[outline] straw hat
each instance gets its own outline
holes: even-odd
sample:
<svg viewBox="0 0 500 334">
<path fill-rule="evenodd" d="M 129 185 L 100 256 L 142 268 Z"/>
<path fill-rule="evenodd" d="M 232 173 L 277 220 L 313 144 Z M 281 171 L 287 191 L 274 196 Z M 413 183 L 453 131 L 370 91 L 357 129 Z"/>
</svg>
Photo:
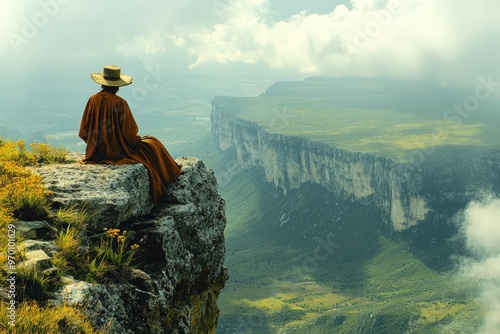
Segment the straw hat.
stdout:
<svg viewBox="0 0 500 334">
<path fill-rule="evenodd" d="M 102 73 L 91 73 L 91 78 L 97 83 L 101 85 L 119 87 L 128 85 L 132 83 L 133 78 L 127 75 L 121 73 L 120 67 L 113 65 L 105 65 Z"/>
</svg>

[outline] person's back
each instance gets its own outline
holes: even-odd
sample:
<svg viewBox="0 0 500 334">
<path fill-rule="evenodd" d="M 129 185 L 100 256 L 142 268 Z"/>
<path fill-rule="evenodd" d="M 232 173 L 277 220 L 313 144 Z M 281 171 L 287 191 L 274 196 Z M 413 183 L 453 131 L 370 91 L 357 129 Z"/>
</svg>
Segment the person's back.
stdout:
<svg viewBox="0 0 500 334">
<path fill-rule="evenodd" d="M 138 127 L 126 100 L 116 95 L 118 88 L 132 83 L 132 77 L 120 74 L 120 67 L 109 65 L 104 67 L 103 73 L 92 73 L 91 76 L 94 81 L 102 85 L 102 90 L 90 97 L 84 111 L 80 127 L 79 136 L 87 143 L 85 156 L 82 163 L 104 163 L 113 164 L 142 163 L 148 170 L 150 178 L 152 199 L 156 204 L 166 192 L 168 185 L 176 179 L 178 175 L 182 174 L 181 166 L 176 163 L 159 140 L 151 136 L 142 137 L 138 135 Z"/>
<path fill-rule="evenodd" d="M 83 115 L 79 135 L 87 144 L 84 162 L 105 163 L 117 164 L 124 163 L 133 163 L 132 155 L 136 152 L 141 139 L 138 135 L 138 127 L 134 119 L 126 101 L 113 93 L 105 90 L 91 96 L 88 102 Z"/>
</svg>

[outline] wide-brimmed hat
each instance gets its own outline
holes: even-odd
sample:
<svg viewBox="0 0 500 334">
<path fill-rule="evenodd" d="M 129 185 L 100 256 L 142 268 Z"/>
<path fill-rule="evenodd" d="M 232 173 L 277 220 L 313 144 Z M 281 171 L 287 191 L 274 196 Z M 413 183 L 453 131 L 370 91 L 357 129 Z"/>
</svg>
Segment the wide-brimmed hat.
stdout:
<svg viewBox="0 0 500 334">
<path fill-rule="evenodd" d="M 101 85 L 119 87 L 128 85 L 132 83 L 133 78 L 130 76 L 121 73 L 120 67 L 113 65 L 105 65 L 102 73 L 91 73 L 91 78 L 97 83 Z"/>
</svg>

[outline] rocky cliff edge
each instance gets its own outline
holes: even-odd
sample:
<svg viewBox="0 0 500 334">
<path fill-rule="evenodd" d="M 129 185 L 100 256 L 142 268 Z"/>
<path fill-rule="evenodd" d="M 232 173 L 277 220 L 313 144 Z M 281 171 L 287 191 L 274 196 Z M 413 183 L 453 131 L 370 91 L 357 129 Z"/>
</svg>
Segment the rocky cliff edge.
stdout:
<svg viewBox="0 0 500 334">
<path fill-rule="evenodd" d="M 51 199 L 53 207 L 85 206 L 92 214 L 87 236 L 90 240 L 107 228 L 117 227 L 128 232 L 127 236 L 140 246 L 137 255 L 140 263 L 130 277 L 119 277 L 111 284 L 96 284 L 76 280 L 70 276 L 63 277 L 64 284 L 51 302 L 58 304 L 75 305 L 85 310 L 89 317 L 99 328 L 114 333 L 215 333 L 219 311 L 216 304 L 217 298 L 227 278 L 227 271 L 223 266 L 225 250 L 224 239 L 225 218 L 224 203 L 217 190 L 217 181 L 212 171 L 206 168 L 202 161 L 192 158 L 181 158 L 176 161 L 183 165 L 184 173 L 170 187 L 166 201 L 153 208 L 149 194 L 149 183 L 147 171 L 141 164 L 117 165 L 91 165 L 75 163 L 43 166 L 36 170 L 53 193 Z M 58 250 L 51 240 L 36 240 L 47 226 L 42 222 L 19 222 L 18 226 L 23 230 L 27 247 L 26 260 L 50 267 L 50 258 Z"/>
</svg>

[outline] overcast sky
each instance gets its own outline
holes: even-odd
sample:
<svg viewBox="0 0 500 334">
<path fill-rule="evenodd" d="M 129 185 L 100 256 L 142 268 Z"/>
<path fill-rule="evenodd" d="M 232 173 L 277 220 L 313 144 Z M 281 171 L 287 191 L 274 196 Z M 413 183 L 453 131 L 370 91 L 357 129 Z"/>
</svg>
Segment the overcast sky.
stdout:
<svg viewBox="0 0 500 334">
<path fill-rule="evenodd" d="M 429 78 L 441 83 L 458 82 L 473 83 L 480 76 L 492 75 L 499 78 L 500 0 L 353 0 L 349 1 L 305 0 L 222 0 L 148 1 L 46 0 L 34 1 L 0 0 L 0 68 L 2 79 L 15 76 L 39 80 L 39 75 L 70 76 L 101 70 L 103 64 L 112 62 L 132 66 L 150 65 L 175 68 L 180 71 L 218 71 L 221 75 L 239 73 L 259 74 L 276 73 L 295 78 L 302 78 L 314 75 L 339 76 L 384 76 L 403 79 Z"/>
</svg>

